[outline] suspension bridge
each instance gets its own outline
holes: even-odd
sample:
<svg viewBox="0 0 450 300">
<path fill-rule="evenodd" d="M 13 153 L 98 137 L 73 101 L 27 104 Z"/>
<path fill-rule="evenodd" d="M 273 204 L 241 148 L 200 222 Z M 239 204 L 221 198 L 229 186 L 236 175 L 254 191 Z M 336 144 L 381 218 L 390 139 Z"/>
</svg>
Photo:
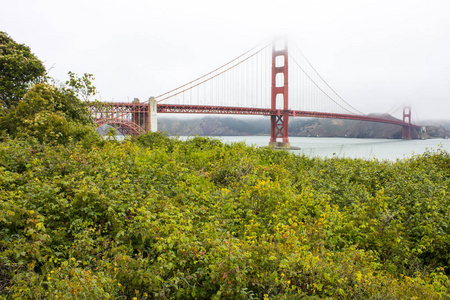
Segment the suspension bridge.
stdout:
<svg viewBox="0 0 450 300">
<path fill-rule="evenodd" d="M 131 102 L 110 102 L 89 106 L 97 126 L 108 125 L 115 127 L 124 135 L 136 135 L 149 131 L 157 131 L 157 113 L 218 114 L 255 115 L 269 116 L 271 127 L 270 146 L 279 147 L 289 147 L 289 119 L 293 117 L 305 117 L 343 119 L 394 124 L 402 127 L 402 138 L 411 139 L 411 129 L 420 129 L 419 125 L 412 124 L 410 107 L 399 107 L 401 117 L 392 117 L 392 112 L 376 116 L 364 114 L 344 100 L 322 77 L 298 49 L 288 49 L 287 40 L 279 40 L 274 42 L 258 45 L 227 63 L 198 78 L 140 104 L 138 100 Z"/>
</svg>

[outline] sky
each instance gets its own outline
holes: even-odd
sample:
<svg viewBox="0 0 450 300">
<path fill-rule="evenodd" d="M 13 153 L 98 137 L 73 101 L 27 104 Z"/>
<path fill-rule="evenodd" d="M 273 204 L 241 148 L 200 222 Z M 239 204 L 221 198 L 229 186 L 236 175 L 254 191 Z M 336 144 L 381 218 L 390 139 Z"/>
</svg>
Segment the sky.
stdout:
<svg viewBox="0 0 450 300">
<path fill-rule="evenodd" d="M 95 76 L 94 84 L 100 92 L 99 96 L 102 101 L 130 101 L 135 97 L 144 100 L 172 89 L 200 76 L 231 60 L 261 42 L 279 35 L 285 36 L 300 49 L 320 74 L 341 97 L 358 109 L 366 113 L 380 113 L 401 105 L 411 105 L 413 121 L 435 119 L 450 120 L 450 0 L 285 0 L 232 0 L 222 1 L 190 0 L 126 0 L 80 0 L 74 1 L 52 0 L 4 0 L 0 14 L 0 30 L 9 34 L 15 41 L 28 45 L 36 56 L 44 62 L 49 71 L 49 75 L 58 80 L 65 81 L 69 70 L 78 74 L 91 73 Z"/>
</svg>

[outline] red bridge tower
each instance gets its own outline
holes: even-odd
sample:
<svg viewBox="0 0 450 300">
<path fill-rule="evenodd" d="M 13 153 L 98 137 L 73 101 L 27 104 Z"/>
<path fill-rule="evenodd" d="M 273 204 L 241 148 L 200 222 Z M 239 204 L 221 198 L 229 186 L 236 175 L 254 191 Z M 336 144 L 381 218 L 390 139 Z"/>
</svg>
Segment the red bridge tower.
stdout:
<svg viewBox="0 0 450 300">
<path fill-rule="evenodd" d="M 278 148 L 281 147 L 288 148 L 290 147 L 288 135 L 288 121 L 289 117 L 288 96 L 288 53 L 287 40 L 273 42 L 272 50 L 272 74 L 271 97 L 271 136 L 269 146 Z M 277 102 L 283 101 L 283 109 L 278 109 Z M 282 42 L 283 49 L 277 49 L 277 46 L 281 44 L 279 43 Z M 283 81 L 283 84 L 277 87 L 277 78 L 279 82 Z M 282 138 L 282 142 L 277 142 L 277 138 Z M 282 80 L 278 77 L 283 77 Z"/>
<path fill-rule="evenodd" d="M 403 122 L 409 124 L 407 125 L 403 125 L 402 138 L 403 139 L 411 139 L 411 126 L 412 128 L 411 121 L 411 108 L 408 106 L 403 108 Z"/>
</svg>

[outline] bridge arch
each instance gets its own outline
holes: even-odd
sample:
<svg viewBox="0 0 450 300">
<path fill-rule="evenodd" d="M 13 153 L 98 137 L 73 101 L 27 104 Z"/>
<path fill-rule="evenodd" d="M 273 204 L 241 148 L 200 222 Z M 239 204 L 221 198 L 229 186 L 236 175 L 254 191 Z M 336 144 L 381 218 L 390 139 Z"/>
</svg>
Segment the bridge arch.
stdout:
<svg viewBox="0 0 450 300">
<path fill-rule="evenodd" d="M 108 125 L 118 130 L 121 134 L 125 135 L 129 135 L 133 136 L 141 134 L 145 132 L 145 130 L 141 127 L 135 123 L 129 120 L 119 119 L 100 119 L 95 122 L 97 127 L 98 128 L 104 125 Z"/>
</svg>

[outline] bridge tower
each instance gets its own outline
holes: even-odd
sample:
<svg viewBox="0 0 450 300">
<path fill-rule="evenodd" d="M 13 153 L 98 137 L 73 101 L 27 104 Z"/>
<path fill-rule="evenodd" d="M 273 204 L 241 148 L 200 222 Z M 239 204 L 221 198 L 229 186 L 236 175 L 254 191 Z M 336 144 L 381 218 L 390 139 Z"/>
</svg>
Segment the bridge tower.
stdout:
<svg viewBox="0 0 450 300">
<path fill-rule="evenodd" d="M 288 96 L 288 49 L 286 40 L 278 40 L 273 43 L 272 50 L 272 74 L 271 97 L 271 136 L 269 144 L 270 147 L 284 148 L 288 148 L 290 147 L 288 135 L 288 121 L 289 117 Z M 277 86 L 277 80 L 281 83 L 281 79 L 277 79 L 282 76 L 283 85 Z M 277 102 L 282 102 L 283 109 L 278 109 Z M 282 142 L 277 142 L 277 138 L 282 138 Z M 282 48 L 278 50 L 277 46 L 282 46 Z"/>
<path fill-rule="evenodd" d="M 403 109 L 403 121 L 404 123 L 408 123 L 408 125 L 404 125 L 403 128 L 402 135 L 402 139 L 411 139 L 411 110 L 410 106 L 405 106 Z"/>
</svg>

